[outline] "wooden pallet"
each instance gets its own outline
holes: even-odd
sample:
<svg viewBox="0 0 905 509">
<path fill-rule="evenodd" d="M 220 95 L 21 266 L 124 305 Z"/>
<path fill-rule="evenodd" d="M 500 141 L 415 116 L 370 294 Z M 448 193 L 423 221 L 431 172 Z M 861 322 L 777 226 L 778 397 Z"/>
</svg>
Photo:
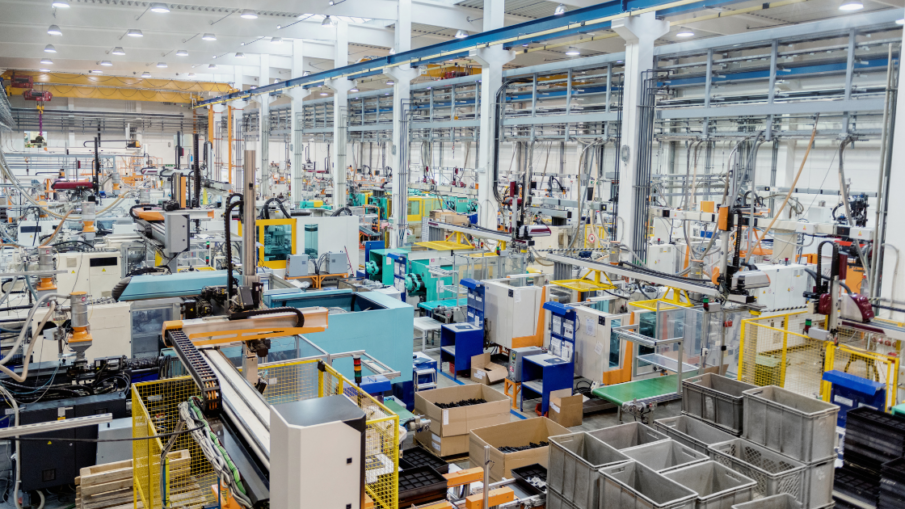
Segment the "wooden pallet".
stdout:
<svg viewBox="0 0 905 509">
<path fill-rule="evenodd" d="M 133 468 L 132 459 L 118 462 L 82 468 L 79 477 L 75 478 L 76 490 L 76 509 L 125 509 L 130 508 L 143 509 L 142 501 L 134 501 Z M 168 455 L 171 479 L 187 478 L 190 472 L 191 458 L 187 450 L 172 452 Z M 172 508 L 199 506 L 203 504 L 190 504 L 195 500 L 203 497 L 200 487 L 195 484 L 179 487 L 178 493 L 171 493 L 171 498 L 179 497 L 175 500 L 185 500 L 187 503 L 173 504 Z"/>
</svg>

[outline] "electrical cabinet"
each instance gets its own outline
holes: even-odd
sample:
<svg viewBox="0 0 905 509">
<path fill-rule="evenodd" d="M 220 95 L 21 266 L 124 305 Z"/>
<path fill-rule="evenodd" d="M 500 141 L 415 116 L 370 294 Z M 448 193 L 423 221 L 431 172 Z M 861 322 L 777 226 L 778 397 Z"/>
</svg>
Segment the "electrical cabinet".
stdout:
<svg viewBox="0 0 905 509">
<path fill-rule="evenodd" d="M 575 374 L 593 381 L 603 382 L 603 374 L 608 371 L 620 369 L 625 345 L 625 341 L 612 335 L 612 328 L 621 326 L 628 318 L 624 315 L 615 315 L 584 306 L 575 306 L 577 330 L 575 337 Z"/>
<path fill-rule="evenodd" d="M 99 252 L 69 253 L 62 253 L 57 255 L 57 269 L 67 271 L 56 275 L 57 281 L 58 293 L 67 294 L 78 291 L 86 291 L 92 298 L 111 297 L 112 289 L 121 279 L 122 270 L 121 266 L 122 254 L 118 251 L 97 251 Z"/>
<path fill-rule="evenodd" d="M 676 274 L 678 267 L 678 251 L 677 246 L 670 244 L 651 244 L 648 249 L 648 255 L 647 266 L 649 269 L 671 274 Z"/>
<path fill-rule="evenodd" d="M 508 349 L 513 347 L 513 338 L 535 335 L 542 288 L 534 286 L 514 287 L 500 281 L 489 280 L 481 282 L 485 289 L 485 304 L 484 309 L 485 327 L 487 331 L 487 340 Z"/>
<path fill-rule="evenodd" d="M 768 275 L 770 283 L 767 287 L 755 289 L 754 293 L 758 304 L 764 306 L 766 311 L 792 309 L 805 307 L 806 303 L 803 293 L 809 290 L 813 283 L 809 281 L 810 277 L 805 270 L 808 266 L 801 264 L 758 264 L 757 268 Z"/>
<path fill-rule="evenodd" d="M 92 342 L 91 346 L 85 351 L 86 358 L 91 359 L 102 357 L 118 356 L 133 357 L 132 332 L 130 326 L 131 302 L 118 302 L 109 304 L 89 305 L 88 312 Z M 52 362 L 57 360 L 59 356 L 58 348 L 55 341 L 48 341 L 39 336 L 38 340 L 44 344 L 37 344 L 33 352 L 34 360 L 38 362 Z M 35 319 L 41 321 L 47 312 L 47 307 L 36 312 Z M 162 322 L 156 332 L 159 337 L 162 326 Z M 68 347 L 64 347 L 64 351 L 70 351 Z M 156 349 L 154 354 L 156 358 Z"/>
</svg>

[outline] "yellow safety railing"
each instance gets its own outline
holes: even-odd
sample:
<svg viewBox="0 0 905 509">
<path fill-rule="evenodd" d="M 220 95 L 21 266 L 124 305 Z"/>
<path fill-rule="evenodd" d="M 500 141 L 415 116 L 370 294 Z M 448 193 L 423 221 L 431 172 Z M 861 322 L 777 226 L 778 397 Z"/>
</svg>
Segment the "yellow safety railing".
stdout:
<svg viewBox="0 0 905 509">
<path fill-rule="evenodd" d="M 838 370 L 853 375 L 886 385 L 886 399 L 884 411 L 896 405 L 899 366 L 900 362 L 897 356 L 870 351 L 844 344 L 837 345 L 830 343 L 827 348 L 824 371 Z M 824 401 L 830 402 L 831 386 L 830 382 L 824 382 L 822 394 Z"/>
<path fill-rule="evenodd" d="M 191 376 L 136 384 L 132 388 L 132 410 L 133 438 L 153 436 L 173 432 L 179 420 L 178 405 L 189 398 L 200 394 Z M 213 488 L 218 485 L 217 475 L 199 447 L 189 433 L 179 434 L 171 451 L 188 451 L 190 458 L 188 466 L 175 466 L 168 462 L 163 470 L 164 484 L 170 508 L 200 507 L 217 503 L 217 495 Z M 163 507 L 161 489 L 161 454 L 165 446 L 160 438 L 133 441 L 133 481 L 134 504 L 136 508 L 155 509 Z"/>
<path fill-rule="evenodd" d="M 822 395 L 822 377 L 826 351 L 826 342 L 810 338 L 804 332 L 806 316 L 811 317 L 803 312 L 796 312 L 742 320 L 741 330 L 738 375 L 738 380 L 760 386 L 775 385 L 800 394 L 817 397 Z"/>
<path fill-rule="evenodd" d="M 398 416 L 331 367 L 317 360 L 304 360 L 271 365 L 260 368 L 259 374 L 268 384 L 263 396 L 269 404 L 279 404 L 321 397 L 343 394 L 358 404 L 366 414 L 365 483 L 366 494 L 375 508 L 396 509 L 398 504 L 399 421 Z M 133 437 L 151 436 L 173 431 L 178 421 L 178 404 L 199 393 L 190 376 L 136 384 L 132 388 L 133 413 Z M 191 457 L 191 469 L 164 469 L 170 507 L 199 507 L 218 502 L 214 488 L 218 482 L 215 473 L 198 446 L 188 433 L 177 438 L 173 451 L 188 450 Z M 160 439 L 133 441 L 135 508 L 158 509 L 162 507 L 160 494 L 161 478 L 160 457 L 163 447 Z"/>
</svg>

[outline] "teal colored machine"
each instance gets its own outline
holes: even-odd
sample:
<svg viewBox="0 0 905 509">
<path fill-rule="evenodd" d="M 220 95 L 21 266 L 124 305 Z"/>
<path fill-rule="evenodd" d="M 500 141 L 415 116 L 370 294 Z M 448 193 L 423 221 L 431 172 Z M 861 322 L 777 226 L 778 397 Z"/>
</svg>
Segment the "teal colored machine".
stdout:
<svg viewBox="0 0 905 509">
<path fill-rule="evenodd" d="M 320 348 L 331 354 L 362 350 L 400 373 L 399 377 L 393 380 L 393 384 L 411 381 L 413 363 L 411 338 L 414 314 L 414 307 L 397 299 L 379 292 L 354 292 L 350 290 L 326 290 L 322 291 L 292 292 L 265 295 L 264 301 L 270 307 L 289 307 L 302 308 L 320 306 L 330 309 L 328 328 L 324 332 L 305 334 L 306 338 Z M 342 358 L 335 361 L 334 368 L 350 379 L 355 379 L 352 358 Z"/>
<path fill-rule="evenodd" d="M 390 286 L 394 286 L 394 274 L 393 270 L 394 266 L 393 261 L 387 256 L 391 253 L 398 254 L 406 254 L 411 250 L 402 248 L 403 249 L 380 249 L 370 250 L 369 255 L 369 259 L 366 264 L 366 272 L 370 280 L 380 282 L 385 285 Z"/>
<path fill-rule="evenodd" d="M 449 210 L 453 210 L 458 213 L 468 215 L 477 211 L 477 202 L 471 198 L 456 196 L 448 196 L 445 200 L 445 208 Z"/>
<path fill-rule="evenodd" d="M 444 292 L 441 296 L 441 287 L 449 286 L 453 284 L 453 277 L 436 277 L 429 272 L 429 260 L 409 260 L 405 281 L 406 291 L 407 298 L 414 296 L 420 297 L 421 302 L 431 302 L 440 300 L 448 297 L 451 292 Z M 449 270 L 453 266 L 441 266 L 441 268 Z"/>
</svg>

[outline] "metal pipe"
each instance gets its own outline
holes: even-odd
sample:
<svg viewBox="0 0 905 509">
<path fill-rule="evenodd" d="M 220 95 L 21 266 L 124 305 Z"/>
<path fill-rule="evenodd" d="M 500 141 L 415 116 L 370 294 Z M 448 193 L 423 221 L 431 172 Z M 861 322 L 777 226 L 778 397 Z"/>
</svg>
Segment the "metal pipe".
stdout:
<svg viewBox="0 0 905 509">
<path fill-rule="evenodd" d="M 881 266 L 885 255 L 886 219 L 888 200 L 885 192 L 888 185 L 891 168 L 891 151 L 892 147 L 889 143 L 890 135 L 893 128 L 890 121 L 890 113 L 892 104 L 895 100 L 893 86 L 893 44 L 889 44 L 888 51 L 886 86 L 884 101 L 883 119 L 881 129 L 881 147 L 880 152 L 881 156 L 880 175 L 878 182 L 877 202 L 875 220 L 875 246 L 879 247 L 875 250 L 874 262 L 870 276 L 870 291 L 872 297 L 880 297 L 882 289 L 879 283 Z"/>
</svg>

